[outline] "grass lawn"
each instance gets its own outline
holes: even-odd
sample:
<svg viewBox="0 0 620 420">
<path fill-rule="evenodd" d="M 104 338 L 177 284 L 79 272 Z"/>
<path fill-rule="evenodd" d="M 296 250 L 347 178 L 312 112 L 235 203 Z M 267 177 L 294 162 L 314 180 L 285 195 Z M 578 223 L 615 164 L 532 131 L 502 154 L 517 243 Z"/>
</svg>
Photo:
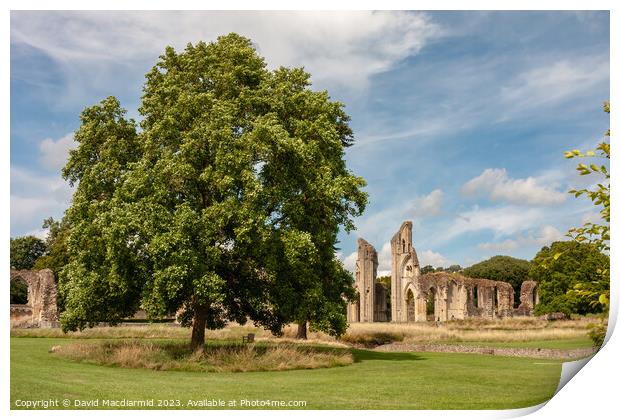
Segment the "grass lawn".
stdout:
<svg viewBox="0 0 620 420">
<path fill-rule="evenodd" d="M 445 344 L 454 344 L 472 346 L 497 347 L 508 348 L 530 348 L 553 349 L 561 349 L 566 350 L 584 348 L 591 348 L 593 344 L 592 340 L 586 337 L 582 338 L 564 339 L 527 341 L 523 342 L 491 342 L 473 341 L 453 342 L 449 342 Z"/>
<path fill-rule="evenodd" d="M 348 366 L 325 369 L 237 373 L 204 373 L 115 368 L 69 361 L 47 351 L 52 347 L 75 340 L 56 338 L 25 338 L 11 337 L 11 406 L 16 409 L 15 400 L 79 399 L 84 400 L 149 400 L 178 400 L 186 409 L 188 400 L 221 399 L 225 401 L 246 399 L 251 400 L 299 400 L 307 402 L 306 409 L 495 409 L 518 408 L 539 404 L 551 398 L 559 380 L 561 361 L 469 354 L 425 353 L 389 353 L 354 350 L 356 362 Z"/>
</svg>

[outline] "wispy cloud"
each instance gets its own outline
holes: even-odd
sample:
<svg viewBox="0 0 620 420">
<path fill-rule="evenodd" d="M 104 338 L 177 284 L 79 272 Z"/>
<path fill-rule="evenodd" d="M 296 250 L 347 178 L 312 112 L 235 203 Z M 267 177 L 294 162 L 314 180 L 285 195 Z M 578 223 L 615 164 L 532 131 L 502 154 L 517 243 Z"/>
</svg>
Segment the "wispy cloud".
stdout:
<svg viewBox="0 0 620 420">
<path fill-rule="evenodd" d="M 435 189 L 428 194 L 403 199 L 399 197 L 395 197 L 386 207 L 367 216 L 360 217 L 356 223 L 357 229 L 356 234 L 361 237 L 368 238 L 383 238 L 392 234 L 397 230 L 402 221 L 413 219 L 415 224 L 419 220 L 440 215 L 443 209 L 444 192 L 439 189 Z"/>
<path fill-rule="evenodd" d="M 479 244 L 478 247 L 483 250 L 497 252 L 505 252 L 517 250 L 517 249 L 530 246 L 542 246 L 549 245 L 555 241 L 567 239 L 565 235 L 553 226 L 545 225 L 538 231 L 536 235 L 529 233 L 527 236 L 519 235 L 515 238 L 508 239 L 498 242 L 487 242 Z"/>
<path fill-rule="evenodd" d="M 594 86 L 601 83 L 607 83 L 609 76 L 609 60 L 607 55 L 582 55 L 577 57 L 573 57 L 545 62 L 537 67 L 530 68 L 524 71 L 501 88 L 501 99 L 514 111 L 535 108 L 553 103 L 557 103 L 577 94 L 588 91 Z"/>
<path fill-rule="evenodd" d="M 431 40 L 441 35 L 441 30 L 425 13 L 382 11 L 305 12 L 292 11 L 272 12 L 182 11 L 170 12 L 158 11 L 82 12 L 12 12 L 12 42 L 25 44 L 38 49 L 65 66 L 65 70 L 70 73 L 89 71 L 93 82 L 103 81 L 107 84 L 114 84 L 118 69 L 109 64 L 131 65 L 138 62 L 148 62 L 145 71 L 168 44 L 183 49 L 188 42 L 213 41 L 217 36 L 236 31 L 251 38 L 270 66 L 304 66 L 312 73 L 314 81 L 321 84 L 338 85 L 359 89 L 365 87 L 371 76 L 388 70 L 404 58 L 416 54 Z"/>
</svg>

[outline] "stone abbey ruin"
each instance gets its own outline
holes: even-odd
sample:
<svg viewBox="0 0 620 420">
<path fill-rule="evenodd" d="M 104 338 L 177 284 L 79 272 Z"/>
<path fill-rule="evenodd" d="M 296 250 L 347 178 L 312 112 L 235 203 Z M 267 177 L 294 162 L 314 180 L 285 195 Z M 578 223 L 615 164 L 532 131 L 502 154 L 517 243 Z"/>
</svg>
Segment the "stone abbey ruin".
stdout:
<svg viewBox="0 0 620 420">
<path fill-rule="evenodd" d="M 29 270 L 10 270 L 10 282 L 23 282 L 27 287 L 27 303 L 23 304 L 10 304 L 10 314 L 11 324 L 15 326 L 30 326 L 47 327 L 58 326 L 57 288 L 53 272 L 49 268 L 37 271 Z"/>
<path fill-rule="evenodd" d="M 349 322 L 421 322 L 434 321 L 438 322 L 476 317 L 491 319 L 515 316 L 529 316 L 533 314 L 533 309 L 538 300 L 536 282 L 529 280 L 522 284 L 520 292 L 520 306 L 514 309 L 514 291 L 512 286 L 507 282 L 471 278 L 455 273 L 444 272 L 421 274 L 419 261 L 415 249 L 412 244 L 412 221 L 405 221 L 391 240 L 391 282 L 389 308 L 386 287 L 377 281 L 378 258 L 376 249 L 364 239 L 358 239 L 358 248 L 355 277 L 355 286 L 359 296 L 357 301 L 347 302 L 347 318 Z"/>
</svg>

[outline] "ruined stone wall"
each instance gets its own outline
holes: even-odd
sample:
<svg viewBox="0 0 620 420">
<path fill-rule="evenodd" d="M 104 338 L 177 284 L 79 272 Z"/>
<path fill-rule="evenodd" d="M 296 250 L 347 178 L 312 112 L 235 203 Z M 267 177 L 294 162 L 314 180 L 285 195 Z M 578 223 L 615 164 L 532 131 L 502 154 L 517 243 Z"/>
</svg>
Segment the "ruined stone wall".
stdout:
<svg viewBox="0 0 620 420">
<path fill-rule="evenodd" d="M 456 273 L 438 272 L 440 273 L 428 273 L 420 276 L 415 287 L 419 297 L 416 301 L 416 315 L 415 322 L 424 322 L 428 320 L 440 322 L 471 317 L 481 317 L 490 319 L 512 315 L 513 293 L 512 287 L 509 283 L 482 279 L 475 279 L 466 277 Z M 427 306 L 429 299 L 433 299 L 434 313 L 427 316 Z"/>
<path fill-rule="evenodd" d="M 535 305 L 539 303 L 538 299 L 537 284 L 535 281 L 530 280 L 526 280 L 521 284 L 520 297 L 520 304 L 518 308 L 514 311 L 515 315 L 522 316 L 532 316 L 534 309 Z"/>
<path fill-rule="evenodd" d="M 11 318 L 12 322 L 23 324 L 27 324 L 31 326 L 48 327 L 55 326 L 58 321 L 57 292 L 57 288 L 53 272 L 47 268 L 39 271 L 29 270 L 11 270 L 10 275 L 10 281 L 24 281 L 28 287 L 28 303 L 25 305 L 11 305 Z"/>
<path fill-rule="evenodd" d="M 376 249 L 364 239 L 358 239 L 358 258 L 356 264 L 356 288 L 360 294 L 359 302 L 349 302 L 347 306 L 347 318 L 349 322 L 371 322 L 392 320 L 390 322 L 439 322 L 476 317 L 491 319 L 507 317 L 515 315 L 532 315 L 534 306 L 538 301 L 535 281 L 525 281 L 521 288 L 521 306 L 514 310 L 514 291 L 511 285 L 506 282 L 466 277 L 457 273 L 440 272 L 421 275 L 419 262 L 412 241 L 412 221 L 405 221 L 391 239 L 392 262 L 391 281 L 391 316 L 387 316 L 387 304 L 383 286 L 376 283 L 378 262 Z M 432 299 L 434 310 L 430 310 L 429 303 Z"/>
</svg>

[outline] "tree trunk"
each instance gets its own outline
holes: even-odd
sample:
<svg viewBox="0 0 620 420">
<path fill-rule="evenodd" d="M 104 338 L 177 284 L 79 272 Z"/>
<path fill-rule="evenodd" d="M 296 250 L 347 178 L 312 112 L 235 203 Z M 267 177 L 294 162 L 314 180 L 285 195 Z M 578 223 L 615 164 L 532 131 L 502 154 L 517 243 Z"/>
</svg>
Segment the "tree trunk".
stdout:
<svg viewBox="0 0 620 420">
<path fill-rule="evenodd" d="M 195 351 L 204 349 L 205 340 L 206 318 L 207 312 L 207 308 L 199 306 L 194 309 L 194 315 L 192 325 L 191 350 Z"/>
<path fill-rule="evenodd" d="M 301 339 L 306 340 L 307 338 L 307 323 L 306 321 L 302 321 L 298 323 L 298 328 L 296 336 L 297 339 Z"/>
</svg>

